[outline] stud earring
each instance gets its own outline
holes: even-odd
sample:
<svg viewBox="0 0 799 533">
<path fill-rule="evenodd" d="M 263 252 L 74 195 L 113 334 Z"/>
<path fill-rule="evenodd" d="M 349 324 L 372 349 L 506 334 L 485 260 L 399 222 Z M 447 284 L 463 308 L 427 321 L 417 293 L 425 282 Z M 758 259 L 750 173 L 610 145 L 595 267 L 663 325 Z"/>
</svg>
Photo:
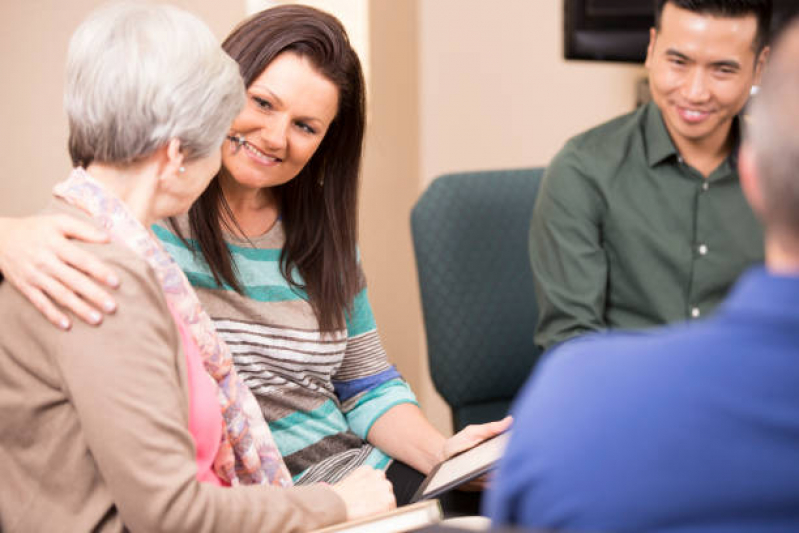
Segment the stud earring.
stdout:
<svg viewBox="0 0 799 533">
<path fill-rule="evenodd" d="M 180 166 L 178 170 L 179 172 L 180 173 L 184 173 L 186 169 L 184 168 L 186 167 L 182 166 L 181 167 Z"/>
</svg>

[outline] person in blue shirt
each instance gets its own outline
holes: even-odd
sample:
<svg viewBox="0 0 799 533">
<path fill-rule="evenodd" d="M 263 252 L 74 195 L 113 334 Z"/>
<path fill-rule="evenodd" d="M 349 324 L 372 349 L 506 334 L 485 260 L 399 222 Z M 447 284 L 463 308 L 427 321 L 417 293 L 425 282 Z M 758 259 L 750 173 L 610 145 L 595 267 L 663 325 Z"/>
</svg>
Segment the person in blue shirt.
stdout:
<svg viewBox="0 0 799 533">
<path fill-rule="evenodd" d="M 793 20 L 776 44 L 761 90 L 755 99 L 739 161 L 741 185 L 751 206 L 765 224 L 765 265 L 746 272 L 713 318 L 643 333 L 602 333 L 583 337 L 556 347 L 526 386 L 513 409 L 516 427 L 486 502 L 486 510 L 496 525 L 512 524 L 562 530 L 677 532 L 799 531 L 799 19 Z"/>
</svg>

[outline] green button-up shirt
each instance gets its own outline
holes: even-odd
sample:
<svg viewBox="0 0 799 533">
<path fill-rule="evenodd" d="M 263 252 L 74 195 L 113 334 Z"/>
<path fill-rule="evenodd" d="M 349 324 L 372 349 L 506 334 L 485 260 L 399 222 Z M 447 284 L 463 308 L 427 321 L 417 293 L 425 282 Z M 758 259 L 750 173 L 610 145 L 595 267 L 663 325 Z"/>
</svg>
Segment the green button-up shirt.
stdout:
<svg viewBox="0 0 799 533">
<path fill-rule="evenodd" d="M 610 328 L 640 328 L 708 315 L 722 299 L 734 281 L 748 266 L 763 261 L 763 232 L 740 189 L 735 153 L 724 161 L 707 179 L 683 161 L 670 138 L 658 108 L 652 102 L 629 114 L 612 120 L 570 140 L 547 168 L 534 209 L 530 235 L 530 254 L 539 309 L 536 343 L 546 348 L 582 333 Z"/>
</svg>

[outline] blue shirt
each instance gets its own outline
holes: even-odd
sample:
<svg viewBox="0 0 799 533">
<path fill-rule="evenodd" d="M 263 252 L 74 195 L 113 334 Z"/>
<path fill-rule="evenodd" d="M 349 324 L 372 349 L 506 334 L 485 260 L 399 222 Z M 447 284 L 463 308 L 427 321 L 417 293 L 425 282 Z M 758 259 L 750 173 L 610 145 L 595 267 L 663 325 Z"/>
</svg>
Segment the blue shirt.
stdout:
<svg viewBox="0 0 799 533">
<path fill-rule="evenodd" d="M 593 335 L 568 342 L 552 352 L 541 369 L 526 386 L 513 409 L 515 431 L 486 502 L 488 515 L 497 523 L 574 530 L 643 531 L 799 531 L 799 277 L 775 276 L 761 268 L 747 272 L 715 316 L 705 321 L 668 327 L 651 333 L 614 333 Z"/>
</svg>

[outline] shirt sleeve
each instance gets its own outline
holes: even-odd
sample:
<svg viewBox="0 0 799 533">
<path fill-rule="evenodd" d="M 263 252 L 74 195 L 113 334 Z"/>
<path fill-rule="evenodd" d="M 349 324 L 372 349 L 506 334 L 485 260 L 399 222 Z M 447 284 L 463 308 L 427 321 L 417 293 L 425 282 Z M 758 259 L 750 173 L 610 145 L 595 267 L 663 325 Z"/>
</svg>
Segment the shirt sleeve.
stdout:
<svg viewBox="0 0 799 533">
<path fill-rule="evenodd" d="M 418 404 L 413 393 L 394 366 L 390 365 L 378 334 L 375 321 L 365 287 L 354 299 L 351 312 L 347 317 L 348 341 L 342 364 L 333 377 L 333 382 L 336 393 L 342 403 L 342 410 L 352 431 L 364 439 L 375 421 L 392 407 L 404 403 Z"/>
<path fill-rule="evenodd" d="M 607 258 L 603 245 L 602 226 L 603 200 L 595 182 L 590 178 L 575 146 L 570 142 L 556 157 L 546 170 L 533 212 L 530 231 L 529 250 L 539 314 L 535 338 L 537 344 L 546 349 L 558 343 L 586 332 L 600 330 L 605 327 L 604 314 L 608 273 Z"/>
<path fill-rule="evenodd" d="M 304 531 L 345 519 L 344 503 L 328 488 L 320 485 L 287 489 L 268 486 L 219 487 L 197 481 L 194 444 L 188 429 L 188 403 L 179 337 L 154 274 L 140 261 L 106 254 L 103 258 L 121 278 L 121 284 L 117 294 L 118 312 L 107 317 L 98 329 L 76 320 L 73 331 L 59 336 L 58 345 L 51 350 L 61 373 L 66 393 L 73 405 L 89 450 L 127 528 L 133 531 Z"/>
</svg>

